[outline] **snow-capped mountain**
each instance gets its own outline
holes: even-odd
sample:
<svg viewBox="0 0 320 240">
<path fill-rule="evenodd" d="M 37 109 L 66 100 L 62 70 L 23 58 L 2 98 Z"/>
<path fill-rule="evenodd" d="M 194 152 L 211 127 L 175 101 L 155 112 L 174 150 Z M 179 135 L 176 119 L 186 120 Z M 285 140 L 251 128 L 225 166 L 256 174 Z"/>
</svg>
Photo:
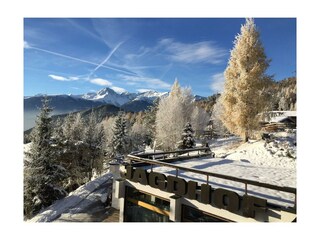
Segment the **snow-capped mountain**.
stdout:
<svg viewBox="0 0 320 240">
<path fill-rule="evenodd" d="M 120 108 L 125 111 L 129 111 L 134 112 L 143 111 L 153 104 L 156 99 L 166 97 L 170 93 L 166 92 L 147 91 L 140 93 L 136 93 L 122 92 L 116 91 L 110 88 L 104 88 L 96 92 L 90 92 L 85 94 L 79 95 L 66 94 L 56 95 L 52 95 L 48 96 L 51 101 L 51 106 L 54 110 L 52 115 L 69 113 L 71 112 L 88 109 L 100 106 L 106 104 L 110 104 Z M 26 130 L 34 126 L 34 121 L 38 113 L 41 106 L 41 100 L 44 95 L 42 94 L 38 94 L 35 96 L 30 96 L 24 97 L 24 129 Z"/>
<path fill-rule="evenodd" d="M 168 92 L 161 92 L 151 91 L 147 91 L 137 94 L 137 96 L 132 100 L 134 101 L 138 101 L 138 100 L 142 101 L 146 101 L 150 103 L 154 102 L 157 98 L 162 98 L 167 96 L 168 94 Z"/>
<path fill-rule="evenodd" d="M 81 99 L 82 98 L 88 100 L 97 101 L 115 105 L 116 106 L 121 106 L 132 101 L 145 101 L 149 103 L 152 103 L 155 99 L 167 96 L 168 93 L 166 92 L 147 91 L 142 93 L 117 92 L 110 88 L 104 88 L 96 92 L 92 92 L 82 95 Z"/>
<path fill-rule="evenodd" d="M 85 94 L 79 95 L 66 94 L 56 95 L 50 95 L 48 96 L 51 101 L 50 103 L 54 110 L 52 115 L 61 114 L 93 108 L 102 105 L 106 104 L 110 104 L 121 108 L 126 111 L 133 111 L 133 112 L 146 110 L 148 106 L 153 105 L 153 102 L 156 98 L 165 96 L 169 93 L 161 93 L 154 91 L 149 91 L 141 93 L 117 92 L 110 88 L 104 88 L 96 92 L 90 92 Z M 24 96 L 24 131 L 34 126 L 34 122 L 41 106 L 42 105 L 41 101 L 44 94 L 38 94 L 34 96 Z"/>
<path fill-rule="evenodd" d="M 134 94 L 132 94 L 125 92 L 120 94 L 116 92 L 110 88 L 104 88 L 96 92 L 91 92 L 83 95 L 82 98 L 87 100 L 98 101 L 106 103 L 115 105 L 116 106 L 120 106 L 132 100 Z"/>
</svg>

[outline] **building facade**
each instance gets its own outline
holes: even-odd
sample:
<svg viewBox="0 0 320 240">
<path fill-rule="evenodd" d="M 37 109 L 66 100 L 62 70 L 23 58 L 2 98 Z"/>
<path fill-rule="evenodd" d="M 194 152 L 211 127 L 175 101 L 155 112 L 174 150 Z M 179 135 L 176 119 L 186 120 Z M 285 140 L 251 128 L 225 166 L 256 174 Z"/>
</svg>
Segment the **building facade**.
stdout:
<svg viewBox="0 0 320 240">
<path fill-rule="evenodd" d="M 245 179 L 241 179 L 205 171 L 194 168 L 187 168 L 175 164 L 175 159 L 165 159 L 170 161 L 151 160 L 145 157 L 128 155 L 132 163 L 124 167 L 119 165 L 112 166 L 112 170 L 115 174 L 113 186 L 112 205 L 115 208 L 120 210 L 120 222 L 291 222 L 296 221 L 296 202 L 295 200 L 296 190 L 292 188 L 276 186 Z M 247 190 L 248 185 L 256 185 L 258 189 L 269 188 L 276 192 L 274 197 L 269 194 L 259 193 Z M 213 177 L 216 178 L 224 178 L 233 183 L 228 186 L 220 184 L 219 187 L 214 187 L 208 179 Z M 283 192 L 283 196 L 291 195 L 289 200 L 280 198 L 286 203 L 291 203 L 291 205 L 271 202 L 275 196 L 280 196 L 278 192 Z M 192 172 L 204 175 L 204 180 L 197 181 L 194 175 L 188 177 L 188 172 Z M 165 170 L 155 167 L 159 165 L 166 168 L 166 172 Z M 201 161 L 201 158 L 194 158 L 194 161 Z M 181 162 L 182 158 L 177 159 Z M 244 189 L 240 189 L 242 185 Z"/>
</svg>

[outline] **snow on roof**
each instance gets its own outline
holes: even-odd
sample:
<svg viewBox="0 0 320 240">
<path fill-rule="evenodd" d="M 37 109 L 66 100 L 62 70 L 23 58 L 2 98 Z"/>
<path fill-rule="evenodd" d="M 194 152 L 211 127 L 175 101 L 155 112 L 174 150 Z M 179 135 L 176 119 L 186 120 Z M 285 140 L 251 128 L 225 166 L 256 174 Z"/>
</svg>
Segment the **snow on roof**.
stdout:
<svg viewBox="0 0 320 240">
<path fill-rule="evenodd" d="M 274 117 L 270 119 L 270 122 L 278 122 L 278 123 L 287 118 L 289 117 L 285 116 L 280 116 L 278 117 Z"/>
<path fill-rule="evenodd" d="M 208 172 L 222 174 L 239 178 L 246 179 L 279 186 L 296 187 L 296 173 L 295 169 L 272 168 L 273 167 L 255 165 L 245 160 L 242 161 L 219 158 L 205 157 L 197 158 L 175 162 L 175 165 L 196 169 Z M 251 185 L 248 185 L 248 194 L 251 195 L 267 199 L 268 202 L 283 206 L 294 206 L 294 194 L 273 190 Z M 244 194 L 245 187 L 243 183 L 228 180 L 214 177 L 209 177 L 209 184 L 214 188 L 225 188 L 236 192 L 240 195 Z M 178 177 L 183 178 L 187 181 L 193 180 L 199 183 L 199 184 L 206 183 L 206 175 L 179 170 Z M 167 175 L 175 175 L 176 172 L 173 168 L 161 166 L 162 167 L 153 167 L 153 170 Z"/>
<path fill-rule="evenodd" d="M 286 117 L 293 116 L 297 116 L 296 111 L 268 111 L 270 112 L 266 112 L 270 114 L 275 114 L 283 116 L 288 116 Z"/>
<path fill-rule="evenodd" d="M 84 201 L 89 195 L 112 177 L 112 173 L 107 173 L 86 184 L 79 187 L 79 188 L 72 192 L 66 197 L 60 200 L 58 200 L 53 204 L 44 210 L 28 221 L 29 222 L 50 222 L 56 219 L 63 213 L 73 208 L 78 208 L 74 211 L 80 211 L 80 208 L 84 209 L 92 200 Z"/>
<path fill-rule="evenodd" d="M 297 117 L 296 111 L 267 111 L 269 112 L 265 112 L 258 114 L 263 116 L 263 121 L 270 122 L 277 122 L 279 121 L 278 118 L 281 120 L 288 117 Z"/>
</svg>

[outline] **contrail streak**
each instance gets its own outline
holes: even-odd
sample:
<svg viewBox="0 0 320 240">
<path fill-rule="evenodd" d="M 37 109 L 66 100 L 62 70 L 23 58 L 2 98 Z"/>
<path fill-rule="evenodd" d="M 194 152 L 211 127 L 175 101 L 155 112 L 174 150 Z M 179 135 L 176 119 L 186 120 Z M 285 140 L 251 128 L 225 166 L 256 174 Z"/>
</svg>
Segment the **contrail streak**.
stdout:
<svg viewBox="0 0 320 240">
<path fill-rule="evenodd" d="M 119 69 L 103 65 L 103 63 L 101 64 L 99 64 L 85 60 L 70 56 L 55 52 L 40 48 L 31 46 L 27 48 L 29 49 L 33 49 L 48 53 L 54 55 L 69 59 L 77 61 L 84 63 L 90 64 L 96 66 L 97 66 L 96 69 L 102 67 L 108 69 L 109 69 L 120 72 L 132 75 L 136 75 L 135 73 Z M 118 43 L 119 47 L 122 43 L 119 45 Z M 113 53 L 114 51 L 110 52 Z"/>
<path fill-rule="evenodd" d="M 120 42 L 109 54 L 106 58 L 107 59 L 105 59 L 92 71 L 90 75 L 91 75 L 95 72 L 107 62 L 118 48 L 124 43 L 122 42 Z"/>
</svg>

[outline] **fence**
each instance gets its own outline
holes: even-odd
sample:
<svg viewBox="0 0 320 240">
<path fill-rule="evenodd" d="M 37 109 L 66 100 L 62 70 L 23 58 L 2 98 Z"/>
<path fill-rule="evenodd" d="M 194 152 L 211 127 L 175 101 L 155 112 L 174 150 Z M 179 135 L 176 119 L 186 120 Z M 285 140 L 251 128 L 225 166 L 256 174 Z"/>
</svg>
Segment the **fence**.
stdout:
<svg viewBox="0 0 320 240">
<path fill-rule="evenodd" d="M 206 184 L 209 185 L 209 177 L 214 177 L 242 183 L 244 184 L 244 191 L 247 196 L 248 190 L 248 185 L 251 185 L 265 188 L 293 194 L 295 195 L 294 200 L 294 205 L 293 210 L 296 211 L 296 197 L 297 195 L 296 188 L 280 186 L 270 184 L 242 178 L 235 177 L 227 175 L 209 172 L 197 169 L 180 166 L 168 162 L 164 162 L 165 158 L 163 157 L 163 161 L 147 159 L 151 156 L 158 155 L 163 155 L 163 156 L 171 154 L 175 154 L 183 152 L 202 151 L 211 150 L 208 148 L 200 148 L 196 149 L 192 149 L 172 151 L 168 152 L 148 153 L 132 155 L 130 153 L 127 157 L 131 164 L 135 165 L 137 163 L 141 163 L 144 165 L 151 165 L 151 171 L 153 171 L 153 166 L 155 165 L 159 166 L 163 166 L 175 169 L 176 173 L 176 177 L 178 177 L 180 171 L 184 171 L 191 172 L 207 176 L 206 177 Z M 183 157 L 179 157 L 169 158 L 167 159 L 175 161 L 178 160 L 188 159 L 191 157 Z M 198 152 L 198 157 L 202 156 Z M 192 159 L 197 156 L 191 156 Z"/>
</svg>

